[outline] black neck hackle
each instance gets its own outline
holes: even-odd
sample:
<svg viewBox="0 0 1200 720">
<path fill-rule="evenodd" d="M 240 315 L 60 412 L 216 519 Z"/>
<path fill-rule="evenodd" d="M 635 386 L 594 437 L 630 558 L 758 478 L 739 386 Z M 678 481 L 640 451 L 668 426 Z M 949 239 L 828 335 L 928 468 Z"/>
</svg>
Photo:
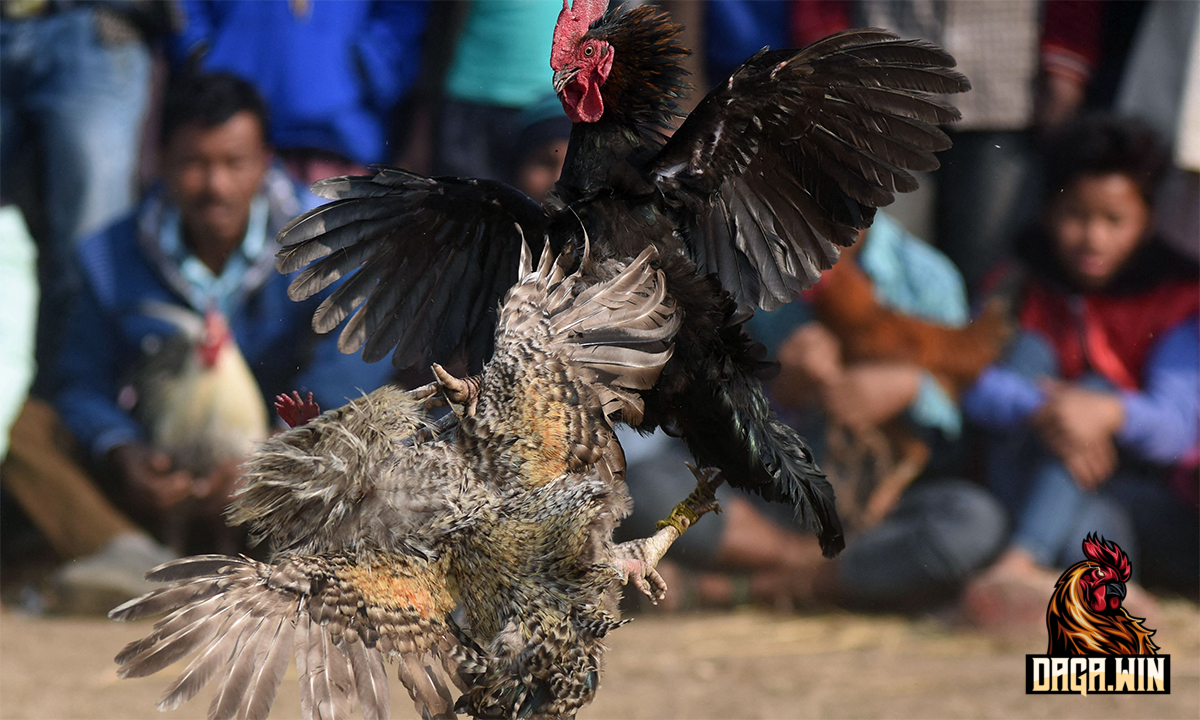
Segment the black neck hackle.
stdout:
<svg viewBox="0 0 1200 720">
<path fill-rule="evenodd" d="M 669 14 L 646 4 L 630 8 L 623 6 L 611 7 L 603 17 L 592 26 L 587 35 L 609 42 L 615 53 L 611 73 L 601 88 L 605 119 L 655 130 L 674 127 L 684 114 L 678 102 L 693 89 L 684 78 L 689 74 L 680 63 L 691 52 L 678 41 L 683 26 L 671 21 Z"/>
</svg>

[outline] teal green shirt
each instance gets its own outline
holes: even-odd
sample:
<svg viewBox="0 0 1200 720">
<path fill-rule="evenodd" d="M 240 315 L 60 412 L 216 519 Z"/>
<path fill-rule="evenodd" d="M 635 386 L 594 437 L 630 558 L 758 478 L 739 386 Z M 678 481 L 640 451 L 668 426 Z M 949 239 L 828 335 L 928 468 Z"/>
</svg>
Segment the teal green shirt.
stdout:
<svg viewBox="0 0 1200 720">
<path fill-rule="evenodd" d="M 446 79 L 446 93 L 450 98 L 506 107 L 524 108 L 552 91 L 552 73 L 549 63 L 553 30 L 563 3 L 556 0 L 475 0 L 471 5 Z"/>
</svg>

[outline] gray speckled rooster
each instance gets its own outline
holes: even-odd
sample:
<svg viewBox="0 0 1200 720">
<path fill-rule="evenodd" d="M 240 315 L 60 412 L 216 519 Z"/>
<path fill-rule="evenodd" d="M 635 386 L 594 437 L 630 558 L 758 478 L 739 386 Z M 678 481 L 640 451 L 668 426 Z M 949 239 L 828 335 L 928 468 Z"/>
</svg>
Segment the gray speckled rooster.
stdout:
<svg viewBox="0 0 1200 720">
<path fill-rule="evenodd" d="M 628 511 L 623 455 L 609 423 L 637 421 L 642 409 L 638 391 L 651 387 L 667 360 L 679 321 L 650 247 L 626 267 L 614 262 L 566 276 L 547 249 L 536 272 L 523 252 L 520 282 L 508 293 L 501 310 L 494 355 L 481 376 L 461 380 L 435 366 L 438 382 L 408 393 L 388 386 L 269 440 L 250 460 L 229 518 L 272 544 L 271 562 L 223 556 L 188 557 L 159 567 L 149 577 L 172 584 L 114 609 L 110 616 L 123 621 L 168 612 L 148 637 L 128 645 L 117 657 L 122 677 L 147 676 L 193 653 L 190 664 L 164 694 L 159 709 L 176 708 L 212 681 L 216 687 L 209 718 L 265 718 L 293 652 L 298 666 L 303 714 L 309 718 L 345 718 L 359 701 L 368 720 L 390 714 L 385 662 L 394 662 L 422 717 L 452 717 L 457 711 L 483 718 L 569 718 L 596 694 L 606 634 L 621 624 L 617 608 L 619 587 L 629 580 L 656 599 L 666 589 L 653 568 L 671 542 L 704 512 L 715 508 L 713 474 L 697 472 L 699 486 L 650 539 L 614 545 L 611 530 Z M 431 420 L 426 410 L 447 401 L 455 412 L 442 421 Z"/>
</svg>

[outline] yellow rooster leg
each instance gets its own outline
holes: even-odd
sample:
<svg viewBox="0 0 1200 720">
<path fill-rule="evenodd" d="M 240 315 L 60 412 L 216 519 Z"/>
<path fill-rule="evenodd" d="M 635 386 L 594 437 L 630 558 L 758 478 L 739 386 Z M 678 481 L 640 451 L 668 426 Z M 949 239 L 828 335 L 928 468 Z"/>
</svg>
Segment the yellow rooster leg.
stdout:
<svg viewBox="0 0 1200 720">
<path fill-rule="evenodd" d="M 665 596 L 667 589 L 666 583 L 656 570 L 656 566 L 673 543 L 702 516 L 709 512 L 722 512 L 715 498 L 715 490 L 724 482 L 719 470 L 712 468 L 699 469 L 690 463 L 686 464 L 697 479 L 697 487 L 686 499 L 678 504 L 667 518 L 657 523 L 658 531 L 652 536 L 619 544 L 615 548 L 617 559 L 616 563 L 625 583 L 631 582 L 655 604 Z"/>
</svg>

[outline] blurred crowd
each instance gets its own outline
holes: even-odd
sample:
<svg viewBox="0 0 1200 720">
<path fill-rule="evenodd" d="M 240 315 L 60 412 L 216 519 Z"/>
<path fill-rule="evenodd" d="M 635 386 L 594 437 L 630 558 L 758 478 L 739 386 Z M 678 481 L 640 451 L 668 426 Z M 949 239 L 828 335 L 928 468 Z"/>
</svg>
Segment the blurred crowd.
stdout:
<svg viewBox="0 0 1200 720">
<path fill-rule="evenodd" d="M 769 385 L 776 410 L 808 438 L 835 486 L 850 542 L 838 560 L 828 561 L 783 508 L 723 490 L 723 512 L 690 529 L 664 561 L 668 610 L 756 603 L 776 607 L 941 612 L 996 629 L 1040 624 L 1058 571 L 1078 560 L 1089 531 L 1118 542 L 1134 561 L 1127 608 L 1152 617 L 1156 600 L 1143 587 L 1195 598 L 1200 584 L 1200 272 L 1200 3 L 1159 0 L 792 0 L 663 2 L 683 24 L 697 97 L 762 46 L 797 47 L 851 26 L 878 26 L 945 46 L 972 83 L 941 168 L 883 213 L 815 287 L 779 311 L 757 314 L 747 326 L 779 368 Z M 247 451 L 283 424 L 269 408 L 277 394 L 309 391 L 325 409 L 398 378 L 389 363 L 367 364 L 311 330 L 310 317 L 328 292 L 295 304 L 274 264 L 275 236 L 292 218 L 321 204 L 309 184 L 383 162 L 423 173 L 503 179 L 540 201 L 561 172 L 571 127 L 551 89 L 548 56 L 560 2 L 533 0 L 385 1 L 377 0 L 1 0 L 0 36 L 0 339 L 0 467 L 4 573 L 27 607 L 85 611 L 106 608 L 145 590 L 144 571 L 185 552 L 257 552 L 221 519 Z M 635 510 L 621 531 L 646 536 L 694 484 L 682 443 L 661 433 L 646 437 L 623 435 Z M 27 586 L 19 568 L 50 569 L 47 580 Z"/>
</svg>

